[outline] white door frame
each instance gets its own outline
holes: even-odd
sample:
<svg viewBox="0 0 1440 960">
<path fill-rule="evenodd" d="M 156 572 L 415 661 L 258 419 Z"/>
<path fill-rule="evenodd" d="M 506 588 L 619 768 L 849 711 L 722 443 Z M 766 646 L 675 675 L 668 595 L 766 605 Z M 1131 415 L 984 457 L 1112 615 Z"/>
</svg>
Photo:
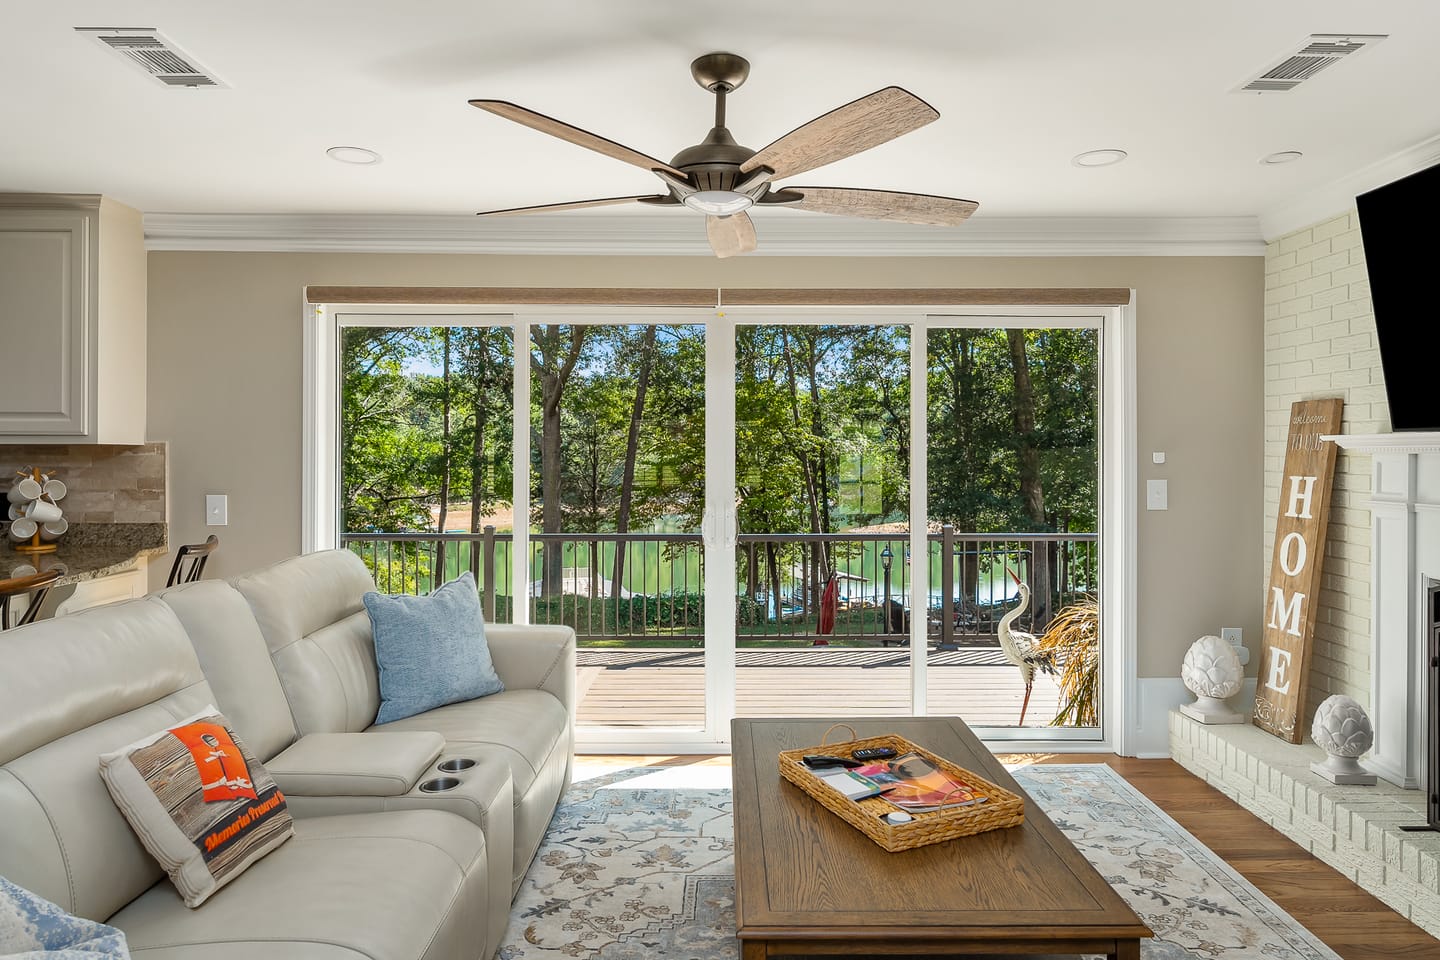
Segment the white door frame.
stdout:
<svg viewBox="0 0 1440 960">
<path fill-rule="evenodd" d="M 1122 306 L 911 307 L 613 308 L 489 305 L 469 307 L 306 304 L 303 318 L 302 547 L 305 553 L 337 545 L 338 393 L 338 316 L 374 315 L 377 326 L 385 318 L 431 318 L 440 323 L 471 321 L 510 325 L 515 329 L 515 395 L 517 408 L 529 394 L 528 332 L 530 323 L 706 323 L 706 376 L 707 510 L 702 528 L 706 546 L 706 730 L 595 728 L 583 732 L 579 745 L 593 752 L 727 752 L 734 699 L 734 602 L 731 572 L 737 527 L 734 505 L 734 336 L 736 323 L 905 322 L 911 326 L 911 384 L 924 384 L 927 365 L 925 332 L 933 325 L 974 324 L 984 319 L 1049 327 L 1068 317 L 1100 317 L 1102 386 L 1100 527 L 1103 624 L 1102 737 L 1065 741 L 1066 750 L 1132 752 L 1138 718 L 1136 663 L 1136 571 L 1137 517 L 1135 291 Z M 926 457 L 911 457 L 911 555 L 926 556 L 925 523 Z M 926 707 L 926 648 L 923 623 L 912 620 L 912 709 L 921 713 Z M 994 727 L 981 730 L 994 747 L 1008 751 L 1055 750 L 1058 739 L 1021 740 Z M 926 411 L 912 386 L 911 433 L 913 449 L 925 449 Z M 514 417 L 515 464 L 529 464 L 529 416 Z M 516 469 L 514 494 L 517 511 L 529 502 L 528 469 Z M 516 530 L 515 583 L 527 582 L 529 557 Z M 929 602 L 923 584 L 912 578 L 912 607 Z M 516 623 L 528 620 L 528 604 L 517 604 Z"/>
</svg>

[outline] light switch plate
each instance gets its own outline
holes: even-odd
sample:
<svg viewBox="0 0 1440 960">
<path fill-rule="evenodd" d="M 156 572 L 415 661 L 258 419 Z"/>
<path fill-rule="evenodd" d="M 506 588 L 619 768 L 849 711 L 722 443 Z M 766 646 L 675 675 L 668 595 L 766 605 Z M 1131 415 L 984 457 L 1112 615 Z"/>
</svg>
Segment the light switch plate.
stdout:
<svg viewBox="0 0 1440 960">
<path fill-rule="evenodd" d="M 1147 492 L 1146 505 L 1147 511 L 1168 510 L 1168 481 L 1164 479 L 1149 479 L 1145 488 Z"/>
<path fill-rule="evenodd" d="M 228 496 L 223 494 L 206 494 L 206 526 L 223 526 L 228 524 Z"/>
</svg>

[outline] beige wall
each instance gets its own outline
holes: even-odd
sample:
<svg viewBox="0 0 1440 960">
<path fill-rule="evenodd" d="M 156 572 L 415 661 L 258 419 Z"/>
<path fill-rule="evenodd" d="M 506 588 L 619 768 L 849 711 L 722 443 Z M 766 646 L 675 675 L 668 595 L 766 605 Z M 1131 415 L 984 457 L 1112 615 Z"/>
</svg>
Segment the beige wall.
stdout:
<svg viewBox="0 0 1440 960">
<path fill-rule="evenodd" d="M 210 570 L 229 575 L 300 551 L 302 288 L 308 284 L 761 287 L 1105 286 L 1137 288 L 1139 479 L 1169 478 L 1171 510 L 1139 513 L 1139 676 L 1175 676 L 1185 649 L 1199 635 L 1238 624 L 1256 649 L 1261 601 L 1263 262 L 1261 258 L 751 258 L 723 262 L 701 257 L 673 258 L 153 252 L 149 257 L 149 435 L 170 442 L 171 543 L 196 542 L 204 539 L 204 493 L 228 493 L 230 521 Z M 1166 465 L 1151 465 L 1151 451 L 1166 451 Z"/>
<path fill-rule="evenodd" d="M 1354 210 L 1311 227 L 1294 232 L 1269 243 L 1265 260 L 1265 531 L 1263 576 L 1268 576 L 1278 509 L 1290 404 L 1298 400 L 1333 397 L 1345 399 L 1342 432 L 1349 434 L 1390 432 L 1389 416 L 1363 249 Z M 1309 703 L 1317 705 L 1332 694 L 1346 694 L 1369 708 L 1371 672 L 1371 514 L 1364 504 L 1371 491 L 1371 456 L 1343 451 L 1338 453 L 1309 680 Z"/>
</svg>

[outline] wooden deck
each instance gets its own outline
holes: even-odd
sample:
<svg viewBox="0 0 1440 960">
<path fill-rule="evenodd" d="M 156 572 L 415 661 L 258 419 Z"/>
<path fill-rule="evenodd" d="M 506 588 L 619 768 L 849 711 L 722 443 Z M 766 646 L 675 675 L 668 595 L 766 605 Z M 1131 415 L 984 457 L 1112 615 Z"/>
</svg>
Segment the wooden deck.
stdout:
<svg viewBox="0 0 1440 960">
<path fill-rule="evenodd" d="M 911 714 L 908 649 L 811 648 L 738 650 L 736 676 L 736 715 L 741 717 L 858 715 L 875 716 Z M 683 649 L 579 649 L 577 659 L 578 723 L 583 726 L 698 728 L 704 721 L 704 651 Z M 1025 689 L 1019 671 L 993 647 L 929 654 L 927 686 L 930 714 L 958 715 L 974 726 L 1015 726 L 1019 718 Z M 1046 727 L 1055 714 L 1060 695 L 1053 676 L 1037 675 L 1025 727 Z"/>
</svg>

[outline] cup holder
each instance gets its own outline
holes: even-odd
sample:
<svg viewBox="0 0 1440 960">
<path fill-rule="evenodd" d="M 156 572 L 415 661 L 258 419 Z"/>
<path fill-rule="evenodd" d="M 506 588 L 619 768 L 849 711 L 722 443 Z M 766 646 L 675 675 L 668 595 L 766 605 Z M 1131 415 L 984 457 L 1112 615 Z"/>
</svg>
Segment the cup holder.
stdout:
<svg viewBox="0 0 1440 960">
<path fill-rule="evenodd" d="M 453 758 L 441 762 L 437 765 L 437 769 L 444 772 L 451 773 L 459 772 L 474 767 L 477 761 L 470 758 Z"/>
<path fill-rule="evenodd" d="M 438 793 L 448 791 L 458 787 L 461 783 L 461 779 L 454 777 L 441 777 L 428 780 L 420 784 L 420 791 L 428 793 Z"/>
</svg>

